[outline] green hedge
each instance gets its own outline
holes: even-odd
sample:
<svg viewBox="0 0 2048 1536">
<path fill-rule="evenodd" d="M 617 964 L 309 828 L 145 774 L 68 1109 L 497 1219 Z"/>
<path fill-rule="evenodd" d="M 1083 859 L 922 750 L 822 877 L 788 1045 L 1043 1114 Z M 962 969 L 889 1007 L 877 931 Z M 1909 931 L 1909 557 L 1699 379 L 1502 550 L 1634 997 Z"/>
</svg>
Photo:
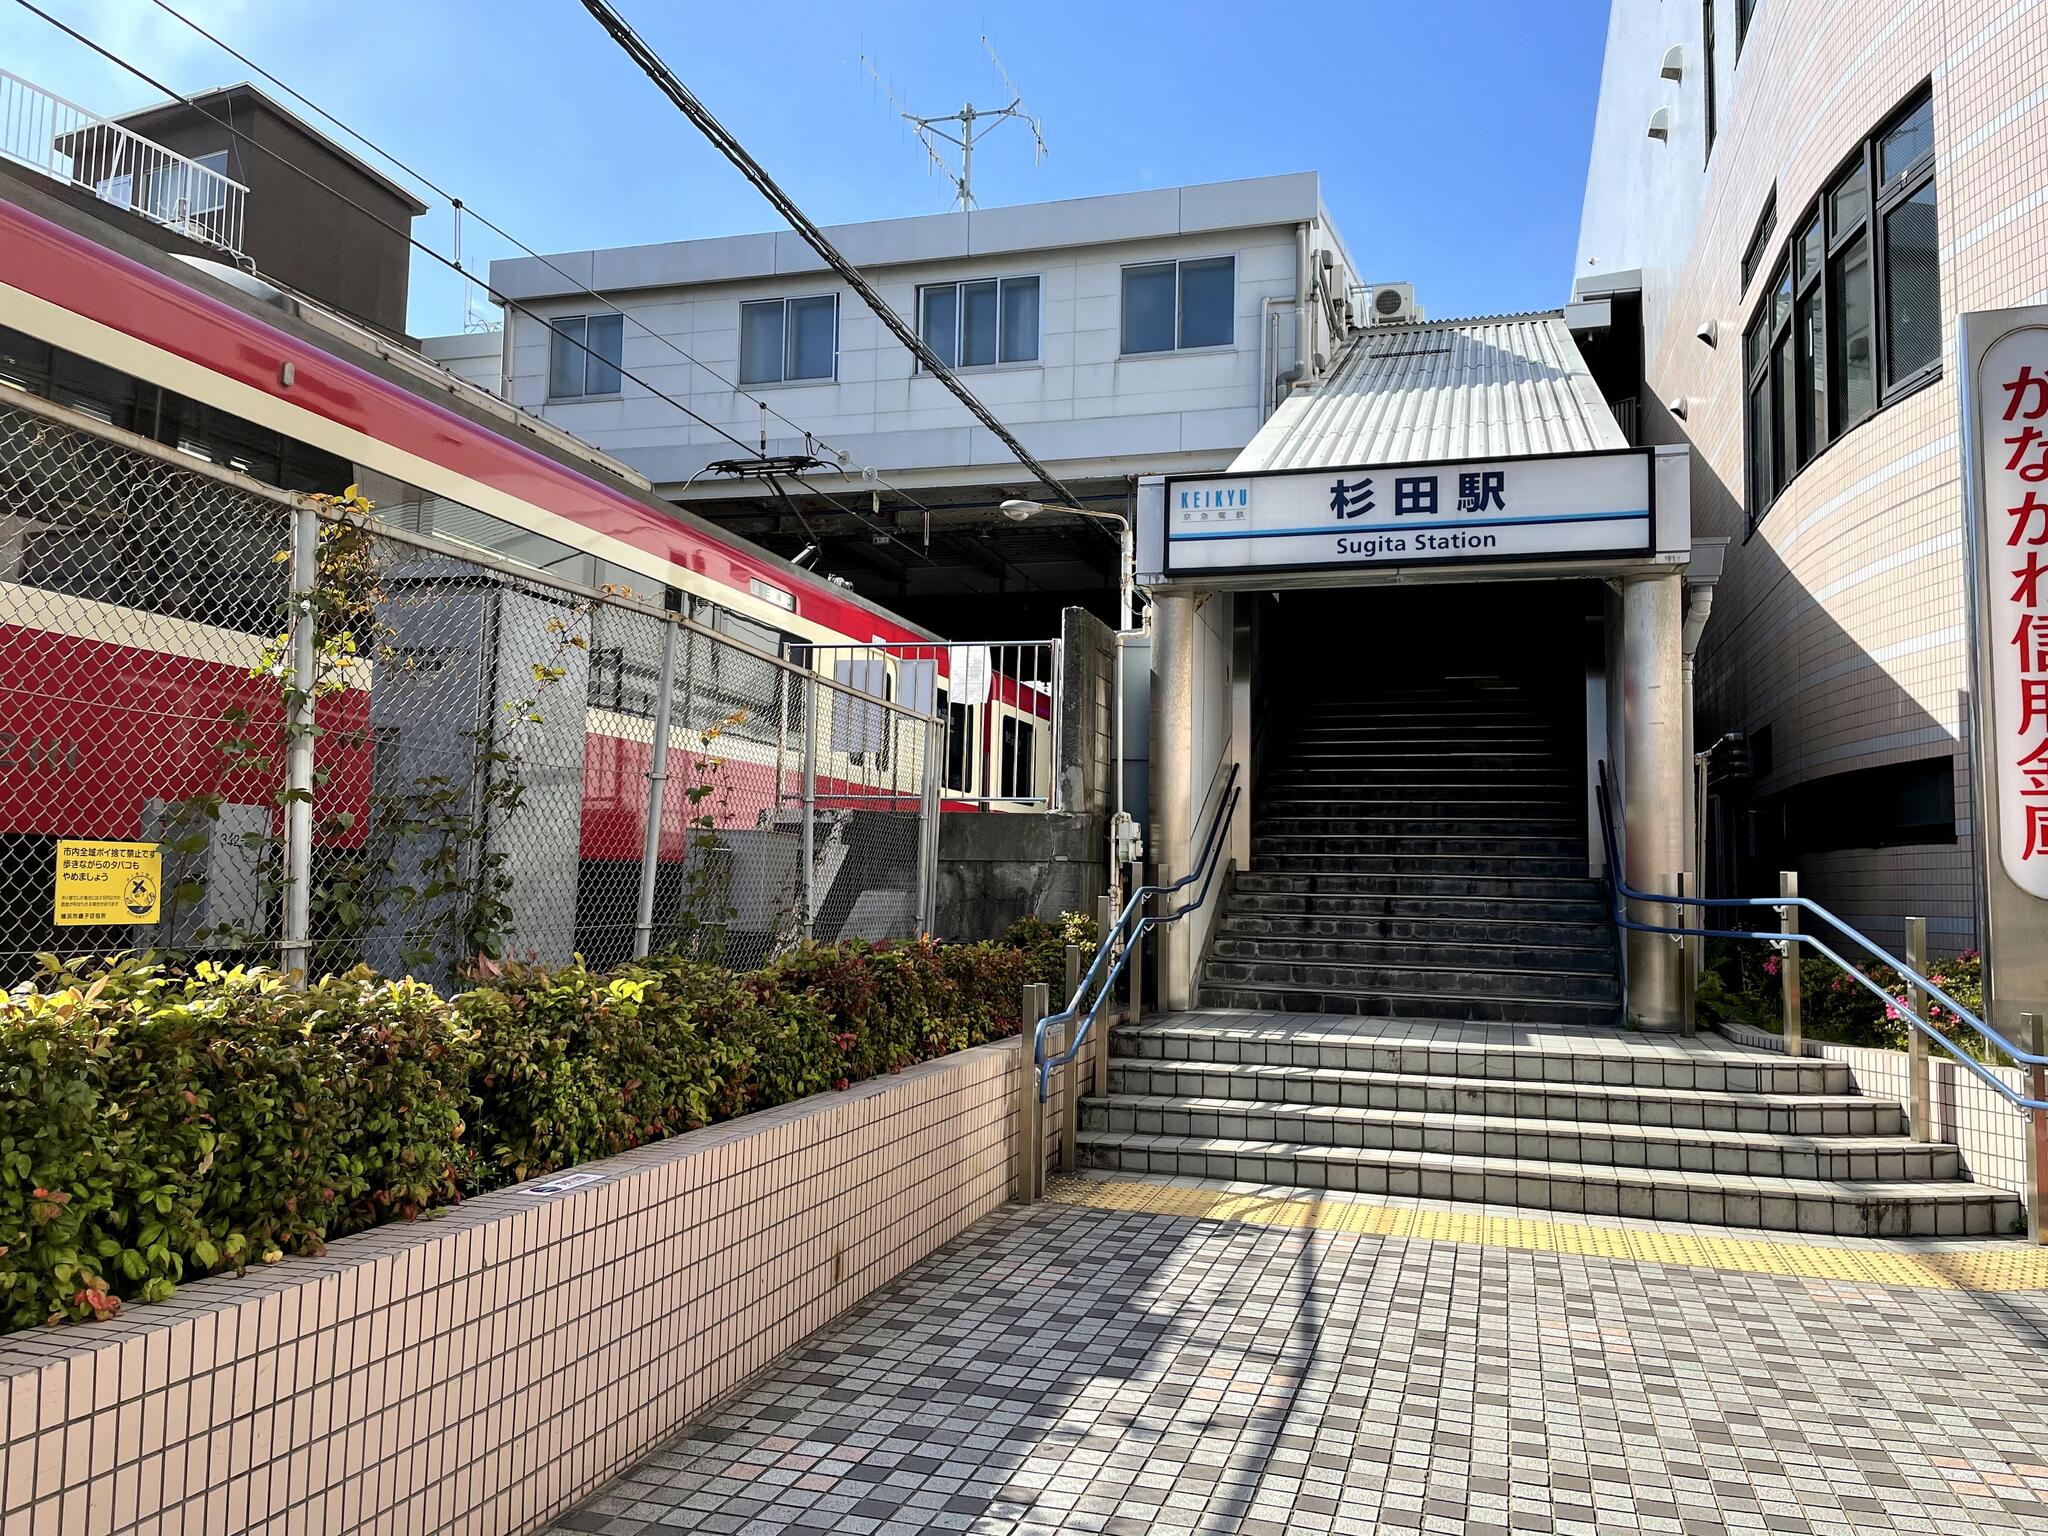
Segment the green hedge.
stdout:
<svg viewBox="0 0 2048 1536">
<path fill-rule="evenodd" d="M 1017 1032 L 1021 987 L 1064 978 L 1062 925 L 1024 924 L 1013 943 L 807 946 L 752 974 L 672 959 L 595 973 L 583 967 L 498 966 L 451 1000 L 418 983 L 352 972 L 295 992 L 273 972 L 200 965 L 188 976 L 129 960 L 87 973 L 53 967 L 44 984 L 0 1000 L 0 1329 L 113 1315 L 124 1302 L 162 1299 L 183 1279 L 321 1249 L 326 1239 L 760 1108 L 787 1102 Z"/>
</svg>

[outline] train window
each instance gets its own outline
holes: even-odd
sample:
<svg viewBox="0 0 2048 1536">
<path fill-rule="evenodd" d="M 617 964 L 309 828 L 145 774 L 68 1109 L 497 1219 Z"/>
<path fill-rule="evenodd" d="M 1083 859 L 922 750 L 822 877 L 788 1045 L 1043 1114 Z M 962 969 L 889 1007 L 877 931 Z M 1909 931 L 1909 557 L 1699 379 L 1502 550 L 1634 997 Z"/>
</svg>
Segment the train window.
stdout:
<svg viewBox="0 0 2048 1536">
<path fill-rule="evenodd" d="M 975 792 L 970 778 L 973 753 L 974 709 L 966 703 L 953 703 L 941 692 L 940 709 L 947 721 L 946 753 L 944 784 L 947 789 L 970 795 Z"/>
<path fill-rule="evenodd" d="M 835 748 L 856 764 L 886 768 L 890 762 L 893 731 L 893 713 L 876 705 L 864 704 L 847 693 L 834 690 L 831 738 Z M 857 693 L 888 702 L 893 697 L 893 683 L 887 658 L 879 653 L 833 662 L 834 680 Z"/>
<path fill-rule="evenodd" d="M 1001 797 L 1024 800 L 1034 798 L 1035 728 L 1031 723 L 1007 715 L 1002 721 L 1002 734 L 999 793 Z"/>
<path fill-rule="evenodd" d="M 138 413 L 138 382 L 132 377 L 9 328 L 0 327 L 0 380 L 115 426 L 153 436 L 147 413 Z M 158 393 L 142 385 L 150 394 Z"/>
<path fill-rule="evenodd" d="M 704 702 L 704 719 L 692 721 L 692 729 L 702 729 L 738 711 L 754 720 L 775 711 L 782 670 L 767 657 L 755 656 L 735 645 L 708 644 L 708 664 L 697 668 L 697 675 L 704 685 L 695 695 Z M 748 620 L 716 604 L 699 599 L 696 617 L 721 635 L 773 657 L 782 654 L 784 635 L 771 627 Z"/>
<path fill-rule="evenodd" d="M 660 685 L 659 639 L 639 617 L 600 606 L 592 611 L 590 642 L 590 702 L 593 707 L 652 720 Z M 679 676 L 687 677 L 685 655 L 677 656 Z"/>
<path fill-rule="evenodd" d="M 337 492 L 358 477 L 347 461 L 306 444 L 11 329 L 0 327 L 0 381 L 177 449 L 203 461 L 235 469 L 265 483 L 293 490 Z"/>
</svg>

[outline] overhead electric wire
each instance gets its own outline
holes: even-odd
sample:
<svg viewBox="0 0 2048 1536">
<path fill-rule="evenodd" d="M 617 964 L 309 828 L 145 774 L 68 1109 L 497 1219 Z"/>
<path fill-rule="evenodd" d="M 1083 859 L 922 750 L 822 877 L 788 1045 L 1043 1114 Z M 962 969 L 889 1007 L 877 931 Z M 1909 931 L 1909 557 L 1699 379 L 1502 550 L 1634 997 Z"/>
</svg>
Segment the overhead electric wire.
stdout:
<svg viewBox="0 0 2048 1536">
<path fill-rule="evenodd" d="M 827 236 L 605 0 L 581 0 L 585 8 L 629 56 L 717 149 L 726 156 L 929 372 L 943 384 L 1062 503 L 1073 505 L 1075 497 L 997 418 L 878 293 L 859 270 L 841 254 Z"/>
<path fill-rule="evenodd" d="M 412 235 L 409 229 L 393 224 L 277 151 L 256 140 L 127 59 L 49 13 L 32 0 L 14 2 L 167 97 L 182 104 L 221 127 L 244 145 L 259 151 L 444 266 L 477 283 L 496 301 L 539 323 L 586 354 L 596 358 L 694 421 L 701 423 L 752 458 L 765 459 L 756 446 L 751 445 L 625 367 L 601 357 L 584 342 L 553 328 L 545 317 L 499 291 Z M 829 505 L 916 554 L 971 593 L 981 590 L 820 488 L 806 486 Z"/>
<path fill-rule="evenodd" d="M 173 89 L 137 65 L 43 9 L 35 0 L 14 0 L 22 7 L 151 87 L 215 123 L 248 148 L 256 149 L 449 269 L 479 284 L 493 299 L 545 325 L 547 319 L 491 287 L 487 280 L 478 278 L 412 235 L 410 230 L 389 221 L 267 145 L 257 141 L 228 121 L 198 105 L 195 99 Z M 626 369 L 602 357 L 584 343 L 559 331 L 554 332 L 586 354 L 599 360 L 716 433 L 750 456 L 759 457 L 758 449 Z"/>
<path fill-rule="evenodd" d="M 589 284 L 581 282 L 550 257 L 542 253 L 396 155 L 164 0 L 151 0 L 160 9 L 450 204 L 460 218 L 464 213 L 547 268 L 581 295 L 587 295 L 760 409 L 819 446 L 838 452 L 829 440 L 807 428 L 693 354 L 664 333 L 658 332 Z M 914 496 L 877 474 L 876 482 L 920 511 L 931 511 Z M 471 281 L 469 270 L 456 261 L 452 267 Z"/>
<path fill-rule="evenodd" d="M 58 31 L 87 47 L 108 61 L 118 66 L 154 90 L 158 90 L 176 102 L 180 102 L 218 127 L 222 127 L 253 150 L 258 150 L 282 166 L 294 172 L 341 203 L 345 203 L 358 213 L 399 237 L 413 248 L 432 258 L 450 270 L 460 272 L 499 302 L 547 326 L 547 317 L 529 309 L 517 299 L 511 299 L 481 279 L 462 268 L 433 248 L 414 238 L 414 233 L 380 217 L 338 189 L 298 164 L 289 160 L 264 143 L 259 143 L 249 135 L 225 119 L 211 113 L 195 100 L 175 90 L 139 66 L 92 39 L 48 12 L 32 0 L 14 0 L 14 4 L 39 16 Z M 742 440 L 706 416 L 701 416 L 667 391 L 659 389 L 629 369 L 616 365 L 607 358 L 597 358 L 625 379 L 631 379 L 656 399 L 661 399 L 692 420 L 710 428 L 751 459 L 758 459 L 762 456 L 754 444 Z M 807 485 L 809 492 L 827 504 L 839 510 L 860 524 L 895 539 L 894 533 L 869 522 L 856 511 L 816 485 Z M 955 574 L 928 555 L 923 556 L 934 568 L 942 571 L 966 592 L 979 592 L 979 588 Z M 566 340 L 590 356 L 598 356 L 589 345 L 550 327 L 551 333 Z M 913 553 L 919 553 L 909 545 L 902 545 Z M 897 538 L 899 545 L 904 542 Z"/>
</svg>

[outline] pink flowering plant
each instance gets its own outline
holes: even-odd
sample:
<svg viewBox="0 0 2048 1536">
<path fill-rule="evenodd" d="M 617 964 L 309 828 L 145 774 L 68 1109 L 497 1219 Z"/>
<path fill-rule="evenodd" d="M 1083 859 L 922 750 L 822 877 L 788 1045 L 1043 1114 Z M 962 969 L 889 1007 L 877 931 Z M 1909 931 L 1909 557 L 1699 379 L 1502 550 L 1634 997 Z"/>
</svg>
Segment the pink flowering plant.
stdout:
<svg viewBox="0 0 2048 1536">
<path fill-rule="evenodd" d="M 1825 957 L 1808 954 L 1800 959 L 1802 1030 L 1808 1038 L 1853 1045 L 1904 1050 L 1914 1026 L 1907 1019 L 1908 983 L 1895 968 L 1874 963 L 1864 971 L 1891 999 L 1883 1002 L 1866 986 Z M 1701 1017 L 1776 1031 L 1782 1028 L 1783 960 L 1761 935 L 1754 941 L 1711 940 L 1697 996 Z M 1982 1016 L 1982 971 L 1980 954 L 1972 951 L 1931 960 L 1926 978 L 1962 1008 Z M 1953 1008 L 1931 997 L 1921 1017 L 1968 1053 L 1982 1060 L 1995 1060 L 1999 1054 Z"/>
</svg>

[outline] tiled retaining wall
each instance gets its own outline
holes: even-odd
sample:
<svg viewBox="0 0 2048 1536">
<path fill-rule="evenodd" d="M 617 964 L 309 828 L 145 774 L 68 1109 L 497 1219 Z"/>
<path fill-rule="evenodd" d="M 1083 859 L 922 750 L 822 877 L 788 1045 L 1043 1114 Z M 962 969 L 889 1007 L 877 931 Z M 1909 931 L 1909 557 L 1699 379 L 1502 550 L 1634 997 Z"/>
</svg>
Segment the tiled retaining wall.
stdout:
<svg viewBox="0 0 2048 1536">
<path fill-rule="evenodd" d="M 1003 1202 L 1010 1192 L 1020 1052 L 1007 1040 L 878 1080 L 671 1139 L 579 1170 L 601 1181 L 553 1193 L 547 1181 L 492 1193 L 433 1218 L 338 1240 L 326 1256 L 196 1283 L 110 1323 L 0 1334 L 0 1536 L 226 1536 L 230 1533 L 518 1533 L 538 1528 L 783 1352 Z"/>
<path fill-rule="evenodd" d="M 1935 1140 L 1957 1144 L 1972 1180 L 2026 1197 L 2025 1117 L 1938 1047 L 1930 1047 L 1930 1093 Z M 1804 1054 L 1848 1063 L 1861 1093 L 1909 1106 L 1908 1054 L 1897 1051 L 1806 1040 Z M 1775 1033 L 1732 1024 L 1718 1026 L 1720 1032 L 1744 1045 L 1782 1051 L 1783 1039 Z M 2016 1090 L 2024 1091 L 2024 1076 L 2018 1069 L 1993 1066 L 1990 1070 Z"/>
</svg>

